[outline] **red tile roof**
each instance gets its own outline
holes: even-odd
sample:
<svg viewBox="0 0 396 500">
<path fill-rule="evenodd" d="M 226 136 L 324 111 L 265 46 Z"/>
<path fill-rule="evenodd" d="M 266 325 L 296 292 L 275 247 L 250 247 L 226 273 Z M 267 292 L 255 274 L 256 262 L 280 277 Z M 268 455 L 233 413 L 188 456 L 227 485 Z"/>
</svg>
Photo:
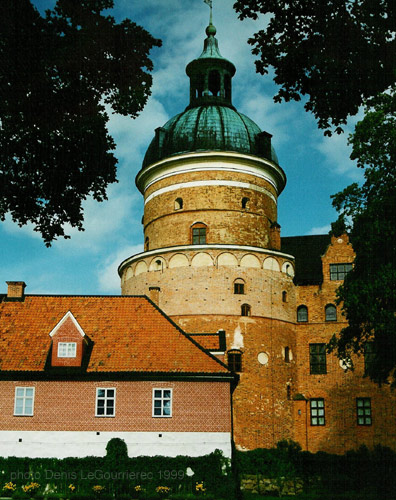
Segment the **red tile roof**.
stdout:
<svg viewBox="0 0 396 500">
<path fill-rule="evenodd" d="M 26 295 L 23 302 L 0 302 L 0 371 L 43 371 L 51 345 L 51 338 L 49 334 L 68 311 L 72 313 L 86 334 L 93 343 L 93 348 L 86 372 L 146 372 L 179 373 L 202 373 L 225 374 L 229 373 L 228 369 L 213 356 L 209 355 L 192 340 L 145 297 L 120 296 L 47 296 Z"/>
</svg>

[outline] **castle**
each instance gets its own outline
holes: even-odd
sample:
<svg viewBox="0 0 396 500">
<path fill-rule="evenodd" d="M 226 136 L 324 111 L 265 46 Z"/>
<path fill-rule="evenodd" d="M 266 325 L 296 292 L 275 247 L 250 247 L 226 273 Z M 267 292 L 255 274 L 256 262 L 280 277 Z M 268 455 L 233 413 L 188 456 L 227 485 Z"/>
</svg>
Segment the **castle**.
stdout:
<svg viewBox="0 0 396 500">
<path fill-rule="evenodd" d="M 276 206 L 287 179 L 271 144 L 271 137 L 232 105 L 232 80 L 236 67 L 220 54 L 214 25 L 208 25 L 202 54 L 185 68 L 190 79 L 190 102 L 186 109 L 156 130 L 135 183 L 144 196 L 144 252 L 124 260 L 119 267 L 122 296 L 25 295 L 25 282 L 9 281 L 7 294 L 0 295 L 0 439 L 2 456 L 58 457 L 104 455 L 107 442 L 115 436 L 125 440 L 130 455 L 202 455 L 218 449 L 230 458 L 233 445 L 242 450 L 274 446 L 282 439 L 293 439 L 305 450 L 339 453 L 365 445 L 380 444 L 396 448 L 396 398 L 389 386 L 378 387 L 363 374 L 373 355 L 368 344 L 364 357 L 354 359 L 354 371 L 348 362 L 326 352 L 326 343 L 346 324 L 335 293 L 353 264 L 354 252 L 347 235 L 281 237 Z"/>
<path fill-rule="evenodd" d="M 210 21 L 201 55 L 187 65 L 186 72 L 190 80 L 190 102 L 185 110 L 157 129 L 136 179 L 137 186 L 144 197 L 144 252 L 126 259 L 119 267 L 123 295 L 147 295 L 187 333 L 199 335 L 210 333 L 225 337 L 225 346 L 216 353 L 241 378 L 233 396 L 234 441 L 240 450 L 274 446 L 280 439 L 294 439 L 306 450 L 340 453 L 363 444 L 371 446 L 379 443 L 395 447 L 396 429 L 395 396 L 388 387 L 378 387 L 364 376 L 365 364 L 370 363 L 370 352 L 354 361 L 354 371 L 346 362 L 326 353 L 326 343 L 346 324 L 340 307 L 336 302 L 336 290 L 352 266 L 355 254 L 346 234 L 338 237 L 324 235 L 281 238 L 277 215 L 278 199 L 287 181 L 271 142 L 271 134 L 263 131 L 249 118 L 236 110 L 232 103 L 232 81 L 235 66 L 220 54 L 215 27 Z"/>
</svg>

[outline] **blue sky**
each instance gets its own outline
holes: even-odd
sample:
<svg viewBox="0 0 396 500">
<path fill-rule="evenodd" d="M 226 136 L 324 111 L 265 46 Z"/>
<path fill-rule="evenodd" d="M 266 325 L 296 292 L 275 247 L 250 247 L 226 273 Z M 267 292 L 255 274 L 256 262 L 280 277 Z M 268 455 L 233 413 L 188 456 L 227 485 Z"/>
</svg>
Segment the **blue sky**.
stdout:
<svg viewBox="0 0 396 500">
<path fill-rule="evenodd" d="M 201 54 L 210 8 L 200 0 L 115 0 L 115 7 L 110 13 L 119 21 L 127 17 L 145 28 L 156 37 L 162 39 L 163 45 L 151 53 L 154 64 L 152 96 L 140 116 L 134 120 L 116 115 L 110 115 L 109 130 L 117 145 L 116 154 L 118 161 L 118 183 L 108 187 L 108 202 L 98 203 L 88 199 L 85 205 L 85 232 L 70 230 L 71 240 L 57 240 L 50 248 L 46 248 L 39 236 L 30 225 L 20 228 L 9 219 L 0 224 L 0 291 L 6 292 L 6 281 L 24 280 L 27 284 L 26 293 L 71 294 L 120 294 L 120 286 L 117 269 L 122 260 L 142 250 L 143 235 L 141 221 L 143 210 L 142 196 L 136 189 L 134 179 L 141 166 L 142 159 L 156 129 L 188 105 L 189 81 L 185 73 L 187 63 Z M 273 135 L 273 143 L 281 165 L 287 176 L 287 186 L 279 198 L 278 218 L 283 236 L 304 235 L 326 233 L 337 215 L 331 205 L 330 196 L 361 177 L 361 172 L 349 158 L 350 152 L 346 138 L 356 122 L 356 117 L 351 119 L 345 134 L 328 138 L 319 130 L 313 117 L 304 111 L 303 102 L 275 104 L 272 98 L 277 91 L 270 74 L 264 77 L 255 73 L 254 57 L 246 40 L 264 25 L 265 19 L 240 21 L 232 7 L 232 0 L 214 0 L 213 17 L 221 54 L 235 64 L 237 72 L 233 80 L 233 103 L 238 110 L 252 118 L 260 127 Z M 54 0 L 33 0 L 40 11 L 54 5 Z"/>
</svg>

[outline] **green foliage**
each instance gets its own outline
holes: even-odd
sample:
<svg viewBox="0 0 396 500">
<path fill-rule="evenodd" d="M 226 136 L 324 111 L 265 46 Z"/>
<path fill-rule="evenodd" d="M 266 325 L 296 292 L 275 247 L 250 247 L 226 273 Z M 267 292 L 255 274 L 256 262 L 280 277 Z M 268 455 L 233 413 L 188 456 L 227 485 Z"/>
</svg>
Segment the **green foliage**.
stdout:
<svg viewBox="0 0 396 500">
<path fill-rule="evenodd" d="M 198 497 L 194 495 L 196 482 L 203 482 L 206 490 L 205 497 L 210 500 L 226 498 L 231 500 L 234 498 L 235 484 L 228 460 L 217 450 L 209 455 L 198 457 L 177 456 L 173 458 L 160 456 L 149 457 L 143 456 L 128 458 L 126 443 L 123 440 L 116 438 L 109 441 L 106 448 L 107 452 L 106 457 L 95 457 L 56 459 L 34 459 L 10 457 L 6 458 L 0 457 L 0 471 L 4 471 L 2 478 L 6 484 L 10 479 L 17 484 L 16 497 L 21 500 L 30 498 L 22 491 L 21 486 L 36 480 L 41 486 L 36 498 L 41 497 L 47 484 L 50 492 L 45 496 L 54 500 L 68 498 L 72 500 L 86 500 L 94 498 L 93 486 L 102 486 L 106 489 L 95 496 L 103 500 L 113 499 L 126 500 L 136 499 L 149 500 L 158 500 L 157 486 L 171 487 L 172 495 Z M 191 477 L 186 474 L 188 467 L 195 473 Z M 141 491 L 137 495 L 135 487 L 139 485 Z M 75 490 L 71 493 L 70 484 L 75 485 Z"/>
<path fill-rule="evenodd" d="M 296 443 L 284 441 L 279 443 L 276 448 L 268 449 L 258 449 L 246 452 L 237 452 L 236 456 L 241 474 L 260 475 L 267 478 L 280 479 L 279 485 L 280 491 L 285 480 L 298 478 L 304 482 L 305 494 L 300 498 L 318 498 L 325 500 L 336 498 L 361 500 L 366 499 L 374 500 L 379 499 L 391 500 L 396 498 L 396 492 L 394 488 L 394 479 L 396 472 L 396 453 L 389 448 L 379 446 L 369 449 L 363 446 L 357 450 L 348 451 L 345 455 L 334 455 L 322 452 L 312 453 L 302 450 Z M 284 470 L 288 474 L 283 481 L 280 475 Z M 261 496 L 246 496 L 251 500 Z"/>
<path fill-rule="evenodd" d="M 116 159 L 113 154 L 115 145 L 106 128 L 108 118 L 104 105 L 111 107 L 114 112 L 135 117 L 143 108 L 150 93 L 152 63 L 148 56 L 150 49 L 161 44 L 141 27 L 127 19 L 117 24 L 112 16 L 100 14 L 102 10 L 113 7 L 113 0 L 57 0 L 56 6 L 42 17 L 29 0 L 4 1 L 0 23 L 1 38 L 0 51 L 0 221 L 9 213 L 13 221 L 21 225 L 31 222 L 48 246 L 59 236 L 67 237 L 64 232 L 64 224 L 83 230 L 83 216 L 82 203 L 89 195 L 99 202 L 105 200 L 107 185 L 116 181 Z"/>
<path fill-rule="evenodd" d="M 366 368 L 366 374 L 379 383 L 386 383 L 390 378 L 395 383 L 394 370 L 396 366 L 396 208 L 396 89 L 392 88 L 389 92 L 367 101 L 365 118 L 357 124 L 355 132 L 350 139 L 353 149 L 351 157 L 357 160 L 358 166 L 365 168 L 363 185 L 352 184 L 333 197 L 333 204 L 340 213 L 340 220 L 350 222 L 347 225 L 356 255 L 353 269 L 346 277 L 343 284 L 338 291 L 338 304 L 343 303 L 343 310 L 349 325 L 332 339 L 329 348 L 335 351 L 340 358 L 348 358 L 354 353 L 364 353 L 365 345 L 370 342 L 375 354 L 373 360 Z"/>
<path fill-rule="evenodd" d="M 396 79 L 395 66 L 396 40 L 394 36 L 396 29 L 396 11 L 395 2 L 391 0 L 380 0 L 373 2 L 369 0 L 317 0 L 313 1 L 297 0 L 236 0 L 234 7 L 241 19 L 249 17 L 257 20 L 259 13 L 266 16 L 263 21 L 264 27 L 248 41 L 253 47 L 252 53 L 258 56 L 256 67 L 259 73 L 266 74 L 270 65 L 276 70 L 274 80 L 280 87 L 274 101 L 300 100 L 302 96 L 309 96 L 304 108 L 314 114 L 320 128 L 328 130 L 333 125 L 339 133 L 348 116 L 356 114 L 364 99 L 385 91 Z"/>
</svg>

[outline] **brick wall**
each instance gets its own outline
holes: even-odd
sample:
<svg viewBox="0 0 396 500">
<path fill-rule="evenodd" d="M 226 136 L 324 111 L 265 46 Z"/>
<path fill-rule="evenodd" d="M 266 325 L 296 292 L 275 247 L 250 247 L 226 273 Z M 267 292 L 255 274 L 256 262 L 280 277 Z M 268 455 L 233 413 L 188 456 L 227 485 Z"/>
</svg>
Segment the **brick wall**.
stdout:
<svg viewBox="0 0 396 500">
<path fill-rule="evenodd" d="M 343 281 L 330 281 L 329 264 L 352 262 L 354 257 L 353 250 L 346 236 L 338 238 L 332 237 L 332 242 L 322 259 L 324 280 L 321 286 L 298 286 L 297 291 L 296 303 L 308 306 L 308 323 L 297 323 L 296 331 L 297 391 L 307 399 L 295 401 L 294 418 L 295 422 L 294 437 L 304 448 L 314 452 L 321 450 L 336 453 L 341 453 L 364 444 L 368 446 L 379 444 L 396 447 L 396 393 L 386 386 L 379 387 L 364 376 L 364 360 L 357 356 L 353 359 L 355 371 L 345 370 L 340 365 L 340 360 L 333 354 L 326 354 L 327 374 L 310 374 L 309 343 L 327 343 L 334 334 L 339 332 L 346 325 L 341 306 L 337 306 L 337 322 L 325 321 L 325 306 L 330 303 L 335 304 L 336 290 Z M 357 426 L 356 397 L 371 397 L 372 419 L 372 426 Z M 310 398 L 323 398 L 325 405 L 325 426 L 312 426 L 310 422 L 310 413 L 309 402 Z"/>
<path fill-rule="evenodd" d="M 94 382 L 48 381 L 20 382 L 0 381 L 0 430 L 46 431 L 131 431 L 148 432 L 152 431 L 175 432 L 230 432 L 231 426 L 230 398 L 229 383 L 215 382 L 128 382 L 122 381 Z M 154 388 L 173 388 L 173 416 L 169 418 L 152 418 L 152 389 Z M 35 387 L 34 415 L 32 417 L 14 416 L 14 394 L 16 387 Z M 115 417 L 95 417 L 96 387 L 105 388 L 116 388 L 116 404 Z"/>
</svg>

